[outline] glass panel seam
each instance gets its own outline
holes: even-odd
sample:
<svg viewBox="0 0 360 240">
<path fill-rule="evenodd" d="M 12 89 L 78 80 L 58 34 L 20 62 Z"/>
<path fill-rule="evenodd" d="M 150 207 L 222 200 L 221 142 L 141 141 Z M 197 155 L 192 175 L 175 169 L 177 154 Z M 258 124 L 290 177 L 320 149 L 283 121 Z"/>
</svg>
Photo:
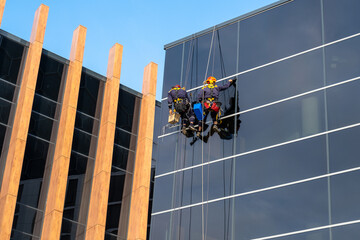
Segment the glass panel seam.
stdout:
<svg viewBox="0 0 360 240">
<path fill-rule="evenodd" d="M 241 153 L 218 159 L 207 162 L 201 164 L 195 165 L 180 169 L 155 176 L 155 178 L 157 178 L 172 174 L 199 167 L 226 160 L 236 157 L 238 157 L 258 152 L 282 146 L 293 143 L 298 142 L 327 134 L 336 132 L 347 129 L 353 128 L 359 126 L 360 126 L 360 123 L 355 123 L 357 124 L 354 124 L 335 129 L 327 131 L 322 132 L 304 137 L 295 139 L 288 141 L 268 146 L 261 148 L 256 149 L 246 152 Z"/>
<path fill-rule="evenodd" d="M 15 103 L 4 98 L 0 97 L 0 100 L 2 100 L 8 103 L 13 104 Z"/>
<path fill-rule="evenodd" d="M 314 93 L 331 88 L 345 84 L 359 80 L 360 80 L 360 76 L 346 80 L 333 84 L 319 88 L 312 90 L 299 94 L 289 97 L 272 102 L 262 105 L 252 108 L 241 111 L 221 118 L 221 119 L 225 119 L 239 115 L 249 112 L 253 111 L 267 107 L 277 104 L 281 103 L 294 99 L 304 96 Z M 162 138 L 173 134 L 180 133 L 180 131 L 175 131 L 169 133 L 158 136 L 158 138 Z"/>
<path fill-rule="evenodd" d="M 15 87 L 17 87 L 19 86 L 6 80 L 2 78 L 0 78 L 0 82 L 1 81 L 7 84 L 11 85 Z"/>
<path fill-rule="evenodd" d="M 47 140 L 37 136 L 30 133 L 28 133 L 28 136 L 32 137 L 47 143 L 50 144 L 54 145 L 56 143 L 51 142 Z"/>
<path fill-rule="evenodd" d="M 37 96 L 43 99 L 51 102 L 56 104 L 60 104 L 60 105 L 62 104 L 58 102 L 46 97 L 39 94 L 40 93 L 35 93 L 35 96 Z"/>
<path fill-rule="evenodd" d="M 357 168 L 353 168 L 340 171 L 327 174 L 325 174 L 313 177 L 286 183 L 281 184 L 268 187 L 254 190 L 246 192 L 240 193 L 235 194 L 224 197 L 214 199 L 201 202 L 193 204 L 183 206 L 166 210 L 153 213 L 152 212 L 152 216 L 153 216 L 169 212 L 172 212 L 184 209 L 190 208 L 195 206 L 207 204 L 217 202 L 223 200 L 231 199 L 243 196 L 250 195 L 258 193 L 272 190 L 304 183 L 313 181 L 338 175 L 344 174 L 357 171 L 360 171 L 360 167 L 355 167 Z"/>
<path fill-rule="evenodd" d="M 353 224 L 357 224 L 360 223 L 360 220 L 355 220 L 353 221 L 345 222 L 323 226 L 313 228 L 302 230 L 286 233 L 275 235 L 264 237 L 252 239 L 253 240 L 264 240 L 276 238 L 281 237 L 290 236 L 298 234 L 310 232 L 319 230 L 328 229 L 328 228 L 330 229 L 335 227 L 339 227 Z"/>
<path fill-rule="evenodd" d="M 78 152 L 74 150 L 71 150 L 71 152 L 80 156 L 91 159 L 91 160 L 95 160 L 95 158 L 88 156 L 84 154 Z"/>
</svg>

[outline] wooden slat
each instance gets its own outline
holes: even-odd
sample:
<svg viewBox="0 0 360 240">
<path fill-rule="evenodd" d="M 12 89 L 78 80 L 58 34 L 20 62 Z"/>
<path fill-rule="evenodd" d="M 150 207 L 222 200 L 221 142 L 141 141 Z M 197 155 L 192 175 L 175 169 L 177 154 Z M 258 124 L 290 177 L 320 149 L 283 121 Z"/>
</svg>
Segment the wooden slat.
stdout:
<svg viewBox="0 0 360 240">
<path fill-rule="evenodd" d="M 145 67 L 143 82 L 143 91 L 142 89 L 143 97 L 141 103 L 141 107 L 139 128 L 136 152 L 136 156 L 133 181 L 133 186 L 131 199 L 127 240 L 146 240 L 147 230 L 148 210 L 150 186 L 151 167 L 152 155 L 155 108 L 156 83 L 157 81 L 157 64 L 152 62 Z"/>
<path fill-rule="evenodd" d="M 87 224 L 86 228 L 85 239 L 104 239 L 107 210 L 109 188 L 110 182 L 111 169 L 114 141 L 117 110 L 119 90 L 122 55 L 123 46 L 119 44 L 115 44 L 110 50 L 107 73 L 107 79 L 105 84 L 100 123 L 99 133 L 97 147 L 93 176 L 91 180 L 91 189 L 89 207 L 89 211 L 87 217 Z"/>
<path fill-rule="evenodd" d="M 66 190 L 68 173 L 76 114 L 77 104 L 79 93 L 82 66 L 86 35 L 86 28 L 80 25 L 74 32 L 72 42 L 69 65 L 64 92 L 61 108 L 61 114 L 57 134 L 54 155 L 49 157 L 46 164 L 52 167 L 46 168 L 45 174 L 43 186 L 48 186 L 48 189 L 42 189 L 42 195 L 44 195 L 45 210 L 42 230 L 41 239 L 45 240 L 50 239 L 60 239 L 61 227 Z"/>
<path fill-rule="evenodd" d="M 0 25 L 1 27 L 2 19 L 3 15 L 5 6 L 6 0 L 0 0 Z"/>
<path fill-rule="evenodd" d="M 39 66 L 41 57 L 43 42 L 45 31 L 49 8 L 42 4 L 36 11 L 30 40 L 30 44 L 22 79 L 17 103 L 16 106 L 14 121 L 9 143 L 9 148 L 4 160 L 5 160 L 5 164 L 0 195 L 0 239 L 9 239 L 10 237 L 17 196 L 21 174 L 22 167 L 28 131 L 36 85 Z"/>
</svg>

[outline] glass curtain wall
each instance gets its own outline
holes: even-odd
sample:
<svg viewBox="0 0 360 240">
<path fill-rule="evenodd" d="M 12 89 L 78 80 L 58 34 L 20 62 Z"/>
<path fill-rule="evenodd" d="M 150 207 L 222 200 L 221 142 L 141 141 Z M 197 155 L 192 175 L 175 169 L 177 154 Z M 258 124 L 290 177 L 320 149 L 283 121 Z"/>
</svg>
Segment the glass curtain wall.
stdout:
<svg viewBox="0 0 360 240">
<path fill-rule="evenodd" d="M 360 9 L 360 3 L 354 0 L 339 1 L 333 0 L 292 0 L 281 4 L 192 38 L 166 49 L 162 109 L 158 123 L 161 127 L 158 143 L 158 154 L 155 178 L 155 188 L 152 213 L 151 239 L 332 239 L 356 239 L 360 237 L 360 213 L 357 203 L 360 199 L 360 189 L 354 184 L 360 177 L 360 166 L 358 144 L 360 127 L 360 67 L 360 18 L 357 13 Z M 197 102 L 197 93 L 208 76 L 218 78 L 217 85 L 222 85 L 236 76 L 237 82 L 219 95 L 222 103 L 222 134 L 212 133 L 210 127 L 203 134 L 203 140 L 181 135 L 179 126 L 168 124 L 167 92 L 176 84 L 186 87 L 192 101 Z M 213 124 L 208 117 L 208 125 Z"/>
<path fill-rule="evenodd" d="M 0 157 L 1 161 L 0 169 L 3 171 L 5 164 L 5 159 L 1 158 L 6 154 L 8 148 L 5 139 L 7 134 L 11 132 L 13 118 L 11 112 L 11 108 L 16 103 L 17 99 L 17 95 L 19 88 L 19 78 L 18 74 L 22 66 L 22 60 L 26 53 L 27 48 L 24 45 L 14 41 L 1 34 L 0 35 L 0 102 L 0 145 L 1 153 Z M 0 184 L 2 180 L 2 172 L 0 174 Z"/>
</svg>

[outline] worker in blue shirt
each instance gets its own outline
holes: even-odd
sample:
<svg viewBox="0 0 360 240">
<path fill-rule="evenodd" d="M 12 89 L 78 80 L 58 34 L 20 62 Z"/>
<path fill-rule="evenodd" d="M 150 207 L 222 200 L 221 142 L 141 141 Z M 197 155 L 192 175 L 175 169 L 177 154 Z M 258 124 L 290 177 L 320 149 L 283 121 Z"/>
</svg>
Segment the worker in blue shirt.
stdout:
<svg viewBox="0 0 360 240">
<path fill-rule="evenodd" d="M 173 113 L 172 112 L 172 108 L 173 104 L 174 106 L 175 111 L 179 113 L 181 117 L 182 127 L 182 132 L 186 131 L 188 127 L 191 131 L 196 131 L 196 129 L 194 125 L 195 119 L 195 115 L 191 107 L 190 103 L 190 99 L 187 94 L 186 90 L 179 85 L 174 85 L 168 93 L 168 100 L 169 114 Z"/>
</svg>

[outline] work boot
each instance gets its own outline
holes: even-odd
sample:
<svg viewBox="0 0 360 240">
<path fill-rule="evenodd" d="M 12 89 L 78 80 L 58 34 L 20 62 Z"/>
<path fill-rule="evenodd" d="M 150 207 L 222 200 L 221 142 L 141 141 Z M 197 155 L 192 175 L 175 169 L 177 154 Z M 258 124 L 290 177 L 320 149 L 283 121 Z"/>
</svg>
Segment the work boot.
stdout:
<svg viewBox="0 0 360 240">
<path fill-rule="evenodd" d="M 221 131 L 217 125 L 213 125 L 213 130 L 217 132 L 218 133 L 222 132 Z"/>
<path fill-rule="evenodd" d="M 187 132 L 187 128 L 185 127 L 184 126 L 181 130 L 181 131 L 185 136 Z"/>
<path fill-rule="evenodd" d="M 196 131 L 196 127 L 195 129 L 194 125 L 190 124 L 188 128 L 192 131 Z"/>
</svg>

